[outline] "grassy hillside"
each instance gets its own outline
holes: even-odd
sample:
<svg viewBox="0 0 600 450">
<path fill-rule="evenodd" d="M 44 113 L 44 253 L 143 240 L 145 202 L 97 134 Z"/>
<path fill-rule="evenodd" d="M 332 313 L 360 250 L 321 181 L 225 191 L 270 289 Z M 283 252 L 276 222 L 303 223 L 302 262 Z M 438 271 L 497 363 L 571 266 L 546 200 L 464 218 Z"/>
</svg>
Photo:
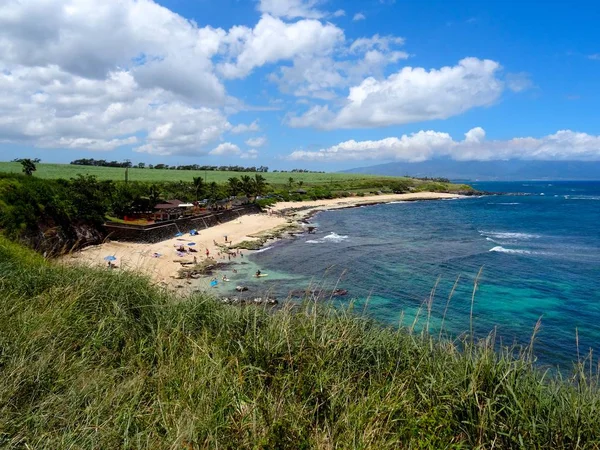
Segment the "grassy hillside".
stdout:
<svg viewBox="0 0 600 450">
<path fill-rule="evenodd" d="M 439 343 L 426 336 L 380 327 L 366 319 L 307 303 L 295 312 L 287 308 L 272 314 L 260 309 L 228 307 L 203 296 L 177 299 L 151 286 L 145 279 L 125 273 L 58 266 L 0 237 L 0 447 L 5 448 L 295 448 L 492 448 L 593 448 L 600 445 L 600 398 L 596 376 L 581 367 L 570 380 L 556 381 L 533 370 L 529 351 L 515 359 L 508 353 L 493 353 L 489 340 L 471 346 L 469 340 Z"/>
<path fill-rule="evenodd" d="M 193 177 L 206 177 L 208 182 L 224 183 L 231 177 L 239 177 L 243 175 L 253 175 L 253 173 L 243 172 L 217 171 L 174 170 L 164 169 L 147 169 L 131 168 L 128 172 L 129 181 L 160 182 L 176 182 L 181 181 L 192 182 Z M 67 179 L 76 177 L 78 174 L 95 176 L 100 180 L 124 181 L 125 169 L 121 168 L 82 166 L 66 164 L 49 164 L 39 163 L 34 176 L 42 178 L 54 179 L 61 178 Z M 287 184 L 290 177 L 297 181 L 302 181 L 309 184 L 320 184 L 341 181 L 368 179 L 381 179 L 388 180 L 396 177 L 381 177 L 359 174 L 331 173 L 296 173 L 269 172 L 261 173 L 269 183 L 281 185 Z M 6 162 L 0 162 L 0 172 L 6 172 L 21 173 L 22 167 L 20 163 Z"/>
</svg>

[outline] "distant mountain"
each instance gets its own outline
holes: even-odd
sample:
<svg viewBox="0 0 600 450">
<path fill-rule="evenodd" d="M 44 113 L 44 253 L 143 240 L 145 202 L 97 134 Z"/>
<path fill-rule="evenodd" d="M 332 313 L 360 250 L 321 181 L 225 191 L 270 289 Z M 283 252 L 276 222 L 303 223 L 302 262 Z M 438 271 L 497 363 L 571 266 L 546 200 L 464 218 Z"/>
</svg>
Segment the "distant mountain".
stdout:
<svg viewBox="0 0 600 450">
<path fill-rule="evenodd" d="M 498 161 L 456 161 L 448 159 L 438 159 L 415 163 L 404 163 L 396 162 L 352 169 L 343 172 L 350 173 L 356 173 L 382 175 L 399 176 L 405 175 L 419 177 L 444 177 L 453 180 L 556 180 L 600 180 L 600 162 L 564 161 L 524 161 L 520 160 Z"/>
</svg>

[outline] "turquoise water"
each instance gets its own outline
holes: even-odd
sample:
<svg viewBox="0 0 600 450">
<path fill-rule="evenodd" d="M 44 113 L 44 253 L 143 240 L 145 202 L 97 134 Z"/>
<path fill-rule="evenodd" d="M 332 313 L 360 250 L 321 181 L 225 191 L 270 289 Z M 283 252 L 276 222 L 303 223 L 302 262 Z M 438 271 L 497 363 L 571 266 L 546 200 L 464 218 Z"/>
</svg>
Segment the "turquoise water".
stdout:
<svg viewBox="0 0 600 450">
<path fill-rule="evenodd" d="M 419 327 L 426 326 L 427 307 L 423 306 L 438 280 L 430 315 L 429 329 L 435 332 L 440 325 L 448 297 L 456 280 L 460 276 L 455 293 L 448 307 L 444 330 L 453 335 L 468 331 L 473 283 L 478 271 L 482 269 L 474 304 L 474 329 L 481 337 L 496 328 L 498 336 L 506 343 L 528 343 L 538 318 L 542 325 L 535 350 L 541 364 L 568 366 L 576 359 L 576 329 L 578 330 L 580 353 L 599 347 L 600 323 L 600 182 L 515 182 L 509 183 L 473 183 L 480 190 L 511 192 L 528 192 L 527 196 L 492 196 L 454 200 L 396 203 L 319 213 L 312 219 L 318 226 L 318 233 L 275 244 L 273 248 L 250 256 L 251 271 L 259 267 L 270 276 L 250 285 L 255 292 L 268 291 L 284 299 L 291 290 L 319 284 L 330 290 L 337 286 L 348 290 L 348 296 L 338 298 L 344 303 L 354 299 L 364 303 L 368 297 L 367 312 L 381 321 L 396 324 L 401 319 L 410 326 L 420 309 Z"/>
</svg>

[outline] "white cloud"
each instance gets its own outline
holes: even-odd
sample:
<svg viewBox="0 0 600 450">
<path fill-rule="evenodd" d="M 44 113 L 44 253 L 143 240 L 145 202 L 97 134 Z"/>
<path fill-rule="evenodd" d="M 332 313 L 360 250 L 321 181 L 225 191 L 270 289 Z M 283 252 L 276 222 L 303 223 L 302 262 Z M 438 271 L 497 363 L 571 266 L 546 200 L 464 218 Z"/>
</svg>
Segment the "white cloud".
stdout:
<svg viewBox="0 0 600 450">
<path fill-rule="evenodd" d="M 350 51 L 353 52 L 368 51 L 373 49 L 377 49 L 385 51 L 389 49 L 393 45 L 402 45 L 405 43 L 405 39 L 401 37 L 391 36 L 380 36 L 378 33 L 369 38 L 359 38 L 354 41 L 350 46 Z"/>
<path fill-rule="evenodd" d="M 317 19 L 324 17 L 325 13 L 315 8 L 320 3 L 319 0 L 259 0 L 258 9 L 261 13 L 283 18 L 292 19 L 299 17 Z"/>
<path fill-rule="evenodd" d="M 333 13 L 333 17 L 342 17 L 346 15 L 345 11 L 342 9 L 338 9 Z"/>
<path fill-rule="evenodd" d="M 404 38 L 392 36 L 380 36 L 376 34 L 369 38 L 358 38 L 349 45 L 327 54 L 310 54 L 300 55 L 295 58 L 292 66 L 284 66 L 279 69 L 279 73 L 271 73 L 270 80 L 278 84 L 281 91 L 287 93 L 292 93 L 296 96 L 303 96 L 329 100 L 336 98 L 341 93 L 341 89 L 347 88 L 354 83 L 359 83 L 367 76 L 382 77 L 384 68 L 401 60 L 408 58 L 408 54 L 395 48 L 404 44 Z"/>
<path fill-rule="evenodd" d="M 229 142 L 219 144 L 219 145 L 208 153 L 211 155 L 219 156 L 223 156 L 240 155 L 242 152 L 238 146 Z"/>
<path fill-rule="evenodd" d="M 588 59 L 595 60 L 600 60 L 600 53 L 594 53 L 596 54 L 592 54 L 588 55 Z"/>
<path fill-rule="evenodd" d="M 460 114 L 472 108 L 491 105 L 498 99 L 503 89 L 503 82 L 496 76 L 500 66 L 496 61 L 464 58 L 455 66 L 427 71 L 422 68 L 406 67 L 385 79 L 380 80 L 370 77 L 350 89 L 346 104 L 338 111 L 331 111 L 328 106 L 315 106 L 299 117 L 292 116 L 287 120 L 292 127 L 303 127 L 310 126 L 327 129 L 362 127 L 377 127 L 437 119 L 443 119 Z"/>
<path fill-rule="evenodd" d="M 358 21 L 365 20 L 366 18 L 366 16 L 362 13 L 356 13 L 353 17 L 353 21 Z"/>
<path fill-rule="evenodd" d="M 178 96 L 158 88 L 144 89 L 139 86 L 131 73 L 122 71 L 110 72 L 106 79 L 88 79 L 67 73 L 56 66 L 44 67 L 5 66 L 0 61 L 0 96 L 3 100 L 0 104 L 0 141 L 30 145 L 45 148 L 66 148 L 96 150 L 111 150 L 123 146 L 134 146 L 136 151 L 157 154 L 200 153 L 203 147 L 220 138 L 231 126 L 224 115 L 217 109 L 206 107 L 192 107 L 181 101 Z"/>
<path fill-rule="evenodd" d="M 521 72 L 519 73 L 508 73 L 506 76 L 506 80 L 508 88 L 512 91 L 518 93 L 529 89 L 533 87 L 533 83 L 530 78 L 529 74 L 525 72 Z"/>
<path fill-rule="evenodd" d="M 240 157 L 240 158 L 245 159 L 255 159 L 257 158 L 259 153 L 257 150 L 253 149 L 250 150 L 241 154 Z"/>
<path fill-rule="evenodd" d="M 215 74 L 212 59 L 219 51 L 226 32 L 209 27 L 202 28 L 150 0 L 107 0 L 100 3 L 89 0 L 45 0 L 41 2 L 5 2 L 0 11 L 0 141 L 47 148 L 67 148 L 106 151 L 125 146 L 132 147 L 135 151 L 156 154 L 203 154 L 207 146 L 219 140 L 231 127 L 220 107 L 226 103 L 225 89 Z"/>
<path fill-rule="evenodd" d="M 267 141 L 267 137 L 262 136 L 262 137 L 251 138 L 245 141 L 246 144 L 250 147 L 261 147 L 265 145 Z"/>
<path fill-rule="evenodd" d="M 511 159 L 534 160 L 571 160 L 594 161 L 600 160 L 600 136 L 566 130 L 562 130 L 540 138 L 526 137 L 507 140 L 485 140 L 485 132 L 481 127 L 468 130 L 463 141 L 456 141 L 447 133 L 432 131 L 423 131 L 399 137 L 391 137 L 376 141 L 346 141 L 328 148 L 312 151 L 299 150 L 292 152 L 287 158 L 291 160 L 314 161 L 322 162 L 356 160 L 396 160 L 410 162 L 424 161 L 437 157 L 450 157 L 456 160 L 507 160 Z"/>
<path fill-rule="evenodd" d="M 127 69 L 139 85 L 146 88 L 158 88 L 185 96 L 192 96 L 198 102 L 212 105 L 221 103 L 225 97 L 225 90 L 213 72 L 212 58 L 218 51 L 220 41 L 225 32 L 208 27 L 202 28 L 150 0 L 106 0 L 100 3 L 89 0 L 46 0 L 42 2 L 21 2 L 9 1 L 0 8 L 0 54 L 4 63 L 8 65 L 31 67 L 43 67 L 56 66 L 65 72 L 88 79 L 102 79 L 112 72 Z"/>
<path fill-rule="evenodd" d="M 264 14 L 254 28 L 240 27 L 233 28 L 225 41 L 229 44 L 228 51 L 230 61 L 219 64 L 219 69 L 226 78 L 239 78 L 244 77 L 251 73 L 254 68 L 284 60 L 290 60 L 300 55 L 323 55 L 330 54 L 336 45 L 344 40 L 344 34 L 342 30 L 334 25 L 329 23 L 324 24 L 317 20 L 305 19 L 292 23 L 285 23 L 281 19 Z"/>
<path fill-rule="evenodd" d="M 257 119 L 250 124 L 239 124 L 230 129 L 231 133 L 236 134 L 240 134 L 250 132 L 255 132 L 260 130 L 259 124 Z"/>
</svg>

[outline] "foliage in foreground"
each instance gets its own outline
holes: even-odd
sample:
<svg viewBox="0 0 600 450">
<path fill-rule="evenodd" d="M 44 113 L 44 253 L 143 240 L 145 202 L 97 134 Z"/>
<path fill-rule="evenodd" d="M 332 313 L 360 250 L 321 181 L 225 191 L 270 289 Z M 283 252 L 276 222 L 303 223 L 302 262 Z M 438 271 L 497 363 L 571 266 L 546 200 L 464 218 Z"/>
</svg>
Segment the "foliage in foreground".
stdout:
<svg viewBox="0 0 600 450">
<path fill-rule="evenodd" d="M 309 301 L 302 309 L 269 313 L 261 309 L 228 307 L 203 296 L 179 300 L 151 286 L 147 280 L 131 274 L 69 267 L 48 263 L 33 253 L 0 238 L 0 446 L 4 448 L 311 448 L 431 448 L 464 447 L 591 448 L 600 444 L 600 401 L 596 378 L 590 378 L 581 367 L 570 380 L 545 379 L 533 369 L 527 351 L 519 358 L 491 351 L 489 342 L 451 344 L 401 330 L 386 329 L 347 311 L 316 309 Z"/>
</svg>

